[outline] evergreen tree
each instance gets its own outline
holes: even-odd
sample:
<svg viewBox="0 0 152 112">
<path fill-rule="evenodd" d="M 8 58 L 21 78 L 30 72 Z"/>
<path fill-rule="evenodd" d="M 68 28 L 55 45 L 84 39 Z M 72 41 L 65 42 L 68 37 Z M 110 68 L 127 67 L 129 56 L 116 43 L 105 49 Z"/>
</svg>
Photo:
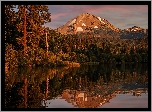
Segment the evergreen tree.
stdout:
<svg viewBox="0 0 152 112">
<path fill-rule="evenodd" d="M 16 12 L 17 17 L 18 21 L 17 28 L 18 31 L 24 33 L 24 39 L 23 41 L 23 37 L 18 38 L 18 39 L 21 43 L 22 44 L 24 45 L 24 53 L 26 53 L 26 49 L 27 43 L 26 41 L 28 40 L 28 44 L 30 41 L 30 45 L 35 48 L 35 47 L 37 48 L 39 44 L 40 38 L 41 36 L 45 34 L 45 32 L 44 27 L 41 26 L 48 22 L 51 22 L 51 17 L 50 19 L 51 14 L 48 11 L 48 6 L 44 5 L 18 5 L 18 12 Z"/>
</svg>

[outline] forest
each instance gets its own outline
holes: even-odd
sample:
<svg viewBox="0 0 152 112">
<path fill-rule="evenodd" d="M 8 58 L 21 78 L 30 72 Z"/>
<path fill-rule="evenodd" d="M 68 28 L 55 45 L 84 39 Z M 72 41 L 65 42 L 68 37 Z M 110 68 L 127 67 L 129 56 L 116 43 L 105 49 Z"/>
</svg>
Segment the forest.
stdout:
<svg viewBox="0 0 152 112">
<path fill-rule="evenodd" d="M 48 6 L 44 5 L 5 5 L 5 68 L 24 67 L 30 66 L 34 67 L 41 66 L 55 67 L 64 66 L 72 66 L 78 66 L 81 64 L 109 64 L 136 63 L 148 63 L 148 37 L 129 39 L 125 39 L 115 38 L 115 34 L 112 39 L 107 37 L 99 38 L 95 37 L 94 35 L 88 32 L 88 33 L 84 35 L 76 34 L 70 34 L 64 35 L 60 33 L 53 29 L 44 26 L 46 22 L 51 22 L 51 14 L 49 11 Z M 16 7 L 17 11 L 13 11 Z"/>
</svg>

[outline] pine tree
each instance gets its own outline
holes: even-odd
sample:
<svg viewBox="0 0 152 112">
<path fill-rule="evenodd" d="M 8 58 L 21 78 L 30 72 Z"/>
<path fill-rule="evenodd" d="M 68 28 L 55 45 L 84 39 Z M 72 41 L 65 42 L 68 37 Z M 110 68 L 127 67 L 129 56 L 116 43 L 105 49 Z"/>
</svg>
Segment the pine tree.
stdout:
<svg viewBox="0 0 152 112">
<path fill-rule="evenodd" d="M 33 47 L 33 48 L 37 48 L 39 44 L 40 38 L 41 36 L 45 34 L 45 31 L 43 25 L 48 22 L 51 22 L 51 17 L 50 19 L 51 13 L 48 12 L 48 6 L 44 5 L 18 5 L 18 12 L 16 12 L 18 21 L 17 27 L 18 31 L 23 33 L 24 35 L 24 37 L 21 37 L 17 39 L 21 42 L 21 44 L 25 45 L 24 46 L 24 54 L 26 54 L 26 52 L 27 48 L 26 50 L 27 43 Z M 27 41 L 28 39 L 28 42 L 25 42 Z"/>
</svg>

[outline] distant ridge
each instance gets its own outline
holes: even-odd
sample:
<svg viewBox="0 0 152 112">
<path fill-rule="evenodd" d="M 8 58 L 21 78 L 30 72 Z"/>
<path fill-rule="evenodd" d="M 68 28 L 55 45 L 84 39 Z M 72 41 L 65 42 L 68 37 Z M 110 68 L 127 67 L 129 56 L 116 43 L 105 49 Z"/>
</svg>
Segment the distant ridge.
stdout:
<svg viewBox="0 0 152 112">
<path fill-rule="evenodd" d="M 98 32 L 98 36 L 102 35 L 104 31 L 105 33 L 106 31 L 107 35 L 111 36 L 116 35 L 121 37 L 119 38 L 131 38 L 140 37 L 138 38 L 148 35 L 148 29 L 144 29 L 138 26 L 134 26 L 130 28 L 125 28 L 127 29 L 122 30 L 119 28 L 117 28 L 114 26 L 107 20 L 101 17 L 98 17 L 94 15 L 87 13 L 84 13 L 80 14 L 74 18 L 70 20 L 65 24 L 62 26 L 58 28 L 57 27 L 57 31 L 61 33 L 62 34 L 71 34 L 84 33 L 89 32 L 93 34 L 95 34 L 95 32 Z"/>
</svg>

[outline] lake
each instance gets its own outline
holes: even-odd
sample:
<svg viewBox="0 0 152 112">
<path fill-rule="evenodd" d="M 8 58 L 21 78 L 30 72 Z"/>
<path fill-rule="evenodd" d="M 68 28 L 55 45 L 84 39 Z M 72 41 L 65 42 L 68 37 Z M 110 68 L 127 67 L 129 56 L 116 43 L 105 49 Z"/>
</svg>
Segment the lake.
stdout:
<svg viewBox="0 0 152 112">
<path fill-rule="evenodd" d="M 36 69 L 30 68 L 15 68 L 8 71 L 5 75 L 5 108 L 148 108 L 148 64 L 144 63 L 145 64 L 136 64 L 110 65 L 106 64 L 96 65 L 82 65 L 76 68 L 65 67 L 59 68 L 34 68 Z"/>
</svg>

